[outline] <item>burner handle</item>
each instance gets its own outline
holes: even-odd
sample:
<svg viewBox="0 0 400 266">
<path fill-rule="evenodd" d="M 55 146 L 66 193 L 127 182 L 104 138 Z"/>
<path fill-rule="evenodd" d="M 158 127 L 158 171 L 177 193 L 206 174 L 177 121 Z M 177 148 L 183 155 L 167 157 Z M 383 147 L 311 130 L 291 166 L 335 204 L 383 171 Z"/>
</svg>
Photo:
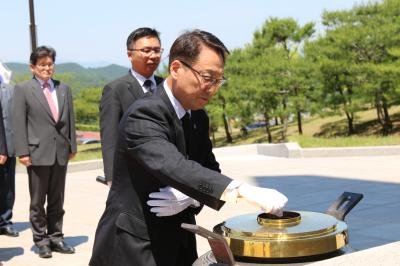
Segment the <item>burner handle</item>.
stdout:
<svg viewBox="0 0 400 266">
<path fill-rule="evenodd" d="M 232 252 L 229 247 L 225 239 L 220 235 L 210 231 L 198 225 L 183 223 L 181 225 L 182 228 L 191 232 L 199 235 L 207 239 L 210 245 L 212 251 L 217 262 L 217 264 L 212 265 L 228 266 L 232 266 L 236 265 Z"/>
<path fill-rule="evenodd" d="M 331 215 L 335 217 L 339 220 L 344 221 L 345 216 L 354 208 L 363 197 L 363 194 L 359 193 L 348 192 L 344 192 L 327 210 L 325 213 Z"/>
</svg>

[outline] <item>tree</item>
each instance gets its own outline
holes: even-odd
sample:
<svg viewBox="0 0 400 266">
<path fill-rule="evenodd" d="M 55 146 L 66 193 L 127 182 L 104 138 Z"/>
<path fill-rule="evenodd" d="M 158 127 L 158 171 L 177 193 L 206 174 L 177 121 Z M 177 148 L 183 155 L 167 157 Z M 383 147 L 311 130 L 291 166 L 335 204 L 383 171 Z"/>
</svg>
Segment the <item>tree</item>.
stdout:
<svg viewBox="0 0 400 266">
<path fill-rule="evenodd" d="M 400 1 L 387 0 L 382 3 L 368 4 L 354 8 L 354 13 L 353 24 L 357 24 L 357 42 L 354 42 L 352 49 L 355 55 L 355 60 L 358 64 L 360 68 L 360 72 L 364 74 L 362 78 L 362 86 L 366 93 L 366 99 L 376 108 L 378 120 L 382 127 L 382 134 L 385 135 L 389 134 L 392 128 L 392 122 L 388 110 L 390 106 L 398 104 L 400 95 L 398 91 L 400 75 L 400 71 L 398 63 L 400 47 Z"/>
<path fill-rule="evenodd" d="M 224 127 L 227 143 L 232 143 L 233 139 L 230 129 L 231 127 L 230 122 L 232 117 L 241 120 L 243 124 L 249 121 L 249 117 L 254 113 L 251 104 L 251 98 L 247 87 L 249 74 L 249 68 L 245 66 L 249 63 L 245 49 L 237 49 L 232 51 L 226 62 L 225 75 L 228 79 L 227 83 L 221 87 L 218 93 L 207 108 L 209 112 L 211 124 L 218 125 L 218 126 L 223 125 Z M 216 122 L 217 118 L 220 122 Z"/>
<path fill-rule="evenodd" d="M 74 97 L 74 108 L 76 116 L 76 124 L 97 124 L 99 117 L 99 104 L 102 92 L 102 88 L 88 88 L 86 89 L 82 89 L 76 97 Z"/>
<path fill-rule="evenodd" d="M 307 83 L 298 74 L 302 75 L 304 71 L 298 69 L 301 65 L 300 58 L 300 51 L 305 42 L 313 36 L 314 32 L 314 23 L 308 23 L 301 27 L 294 19 L 290 18 L 284 19 L 270 18 L 264 24 L 262 28 L 254 33 L 253 48 L 261 53 L 264 51 L 268 53 L 275 52 L 280 58 L 274 57 L 274 62 L 268 61 L 274 67 L 270 69 L 274 80 L 271 81 L 275 86 L 275 96 L 281 100 L 277 110 L 283 123 L 282 136 L 282 141 L 286 141 L 286 135 L 288 123 L 288 119 L 291 113 L 295 113 L 297 117 L 299 134 L 302 134 L 301 113 L 305 111 L 307 105 L 304 104 L 306 95 L 308 88 Z"/>
<path fill-rule="evenodd" d="M 384 135 L 388 134 L 392 126 L 388 108 L 398 102 L 399 96 L 397 89 L 399 83 L 398 66 L 397 62 L 399 57 L 398 51 L 400 38 L 398 33 L 400 29 L 400 2 L 392 0 L 387 0 L 382 3 L 373 3 L 357 6 L 348 11 L 324 12 L 323 17 L 323 23 L 326 27 L 326 35 L 311 45 L 307 54 L 320 63 L 320 67 L 323 77 L 325 96 L 330 107 L 334 109 L 341 104 L 341 110 L 345 113 L 348 121 L 348 133 L 352 135 L 355 131 L 353 123 L 356 111 L 363 109 L 367 103 L 377 108 L 378 120 L 382 126 L 382 131 Z"/>
</svg>

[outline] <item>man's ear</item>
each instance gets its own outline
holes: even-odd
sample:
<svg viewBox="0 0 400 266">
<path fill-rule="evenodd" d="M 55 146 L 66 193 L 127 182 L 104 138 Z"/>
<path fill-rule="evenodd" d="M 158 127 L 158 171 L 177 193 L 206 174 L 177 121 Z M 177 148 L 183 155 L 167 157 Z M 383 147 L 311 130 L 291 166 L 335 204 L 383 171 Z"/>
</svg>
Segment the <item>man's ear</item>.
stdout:
<svg viewBox="0 0 400 266">
<path fill-rule="evenodd" d="M 169 70 L 170 70 L 170 75 L 175 79 L 176 79 L 178 75 L 178 71 L 182 68 L 182 65 L 180 61 L 179 60 L 175 60 L 171 62 Z"/>
<path fill-rule="evenodd" d="M 132 52 L 128 50 L 127 51 L 127 56 L 130 61 L 132 61 L 132 57 L 131 59 L 132 55 Z"/>
<path fill-rule="evenodd" d="M 34 69 L 35 65 L 31 64 L 29 66 L 31 72 L 34 72 Z"/>
</svg>

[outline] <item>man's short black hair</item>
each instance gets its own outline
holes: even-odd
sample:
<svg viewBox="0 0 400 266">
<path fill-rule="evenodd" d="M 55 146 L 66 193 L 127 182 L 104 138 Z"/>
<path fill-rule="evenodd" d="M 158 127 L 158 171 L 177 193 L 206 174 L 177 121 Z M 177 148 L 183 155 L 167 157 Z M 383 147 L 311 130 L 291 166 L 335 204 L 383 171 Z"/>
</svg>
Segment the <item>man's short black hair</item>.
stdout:
<svg viewBox="0 0 400 266">
<path fill-rule="evenodd" d="M 171 47 L 169 57 L 169 67 L 174 60 L 181 60 L 188 63 L 195 63 L 201 51 L 201 46 L 204 45 L 212 49 L 222 57 L 224 64 L 225 62 L 226 55 L 230 53 L 223 43 L 215 36 L 209 32 L 203 31 L 196 29 L 197 30 L 188 31 L 184 33 L 175 40 Z"/>
<path fill-rule="evenodd" d="M 46 57 L 51 57 L 53 61 L 54 64 L 56 56 L 56 52 L 52 47 L 46 46 L 39 46 L 31 53 L 30 58 L 30 63 L 35 66 L 38 60 L 38 59 Z"/>
<path fill-rule="evenodd" d="M 156 37 L 159 41 L 161 45 L 161 41 L 159 37 L 159 33 L 157 30 L 146 27 L 142 27 L 135 30 L 128 36 L 126 44 L 128 50 L 133 47 L 130 46 L 133 45 L 135 41 L 141 38 L 149 36 L 152 37 Z"/>
</svg>

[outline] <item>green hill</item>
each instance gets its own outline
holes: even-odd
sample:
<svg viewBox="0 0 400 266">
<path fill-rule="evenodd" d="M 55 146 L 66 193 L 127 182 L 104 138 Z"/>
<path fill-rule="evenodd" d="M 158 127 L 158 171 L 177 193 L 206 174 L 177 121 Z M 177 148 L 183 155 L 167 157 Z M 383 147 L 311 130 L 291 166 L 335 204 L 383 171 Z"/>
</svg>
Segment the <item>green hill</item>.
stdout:
<svg viewBox="0 0 400 266">
<path fill-rule="evenodd" d="M 92 70 L 96 72 L 100 75 L 102 76 L 113 77 L 112 80 L 116 78 L 126 74 L 128 72 L 128 68 L 114 64 L 109 65 L 104 67 L 94 68 L 89 68 L 89 70 Z"/>
<path fill-rule="evenodd" d="M 58 78 L 71 86 L 74 94 L 85 88 L 102 87 L 108 82 L 126 74 L 129 68 L 113 64 L 104 67 L 92 68 L 86 68 L 76 63 L 70 62 L 72 63 L 61 63 L 56 65 L 56 69 L 55 78 Z M 10 63 L 6 63 L 9 69 L 13 71 L 13 81 L 18 82 L 30 78 L 31 74 L 28 64 L 8 62 Z"/>
<path fill-rule="evenodd" d="M 12 63 L 5 63 L 9 69 L 13 71 L 13 75 L 15 76 L 16 75 L 23 74 L 27 74 L 31 73 L 27 64 L 19 63 L 14 63 L 10 62 Z"/>
<path fill-rule="evenodd" d="M 56 64 L 56 73 L 60 73 L 71 72 L 71 73 L 76 72 L 76 73 L 78 72 L 82 73 L 83 72 L 89 72 L 91 71 L 87 69 L 80 65 L 76 63 L 64 63 L 60 64 Z"/>
</svg>

